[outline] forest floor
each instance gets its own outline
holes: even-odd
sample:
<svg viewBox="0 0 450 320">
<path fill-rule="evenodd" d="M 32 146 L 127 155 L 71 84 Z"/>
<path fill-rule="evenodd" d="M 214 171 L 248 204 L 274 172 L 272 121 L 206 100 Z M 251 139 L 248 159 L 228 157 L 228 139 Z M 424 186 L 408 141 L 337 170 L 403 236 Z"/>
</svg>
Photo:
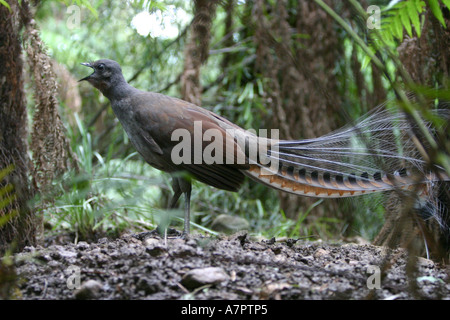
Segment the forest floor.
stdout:
<svg viewBox="0 0 450 320">
<path fill-rule="evenodd" d="M 230 236 L 212 237 L 193 235 L 188 241 L 178 238 L 162 239 L 158 237 L 144 237 L 137 235 L 124 235 L 116 239 L 103 238 L 93 243 L 82 242 L 62 245 L 54 244 L 43 247 L 26 247 L 24 251 L 14 256 L 15 271 L 17 275 L 14 298 L 23 299 L 191 299 L 199 300 L 210 299 L 233 299 L 255 300 L 268 299 L 450 299 L 449 268 L 423 258 L 414 259 L 412 265 L 404 249 L 391 250 L 370 245 L 346 244 L 331 244 L 290 240 L 252 240 L 244 231 Z"/>
</svg>

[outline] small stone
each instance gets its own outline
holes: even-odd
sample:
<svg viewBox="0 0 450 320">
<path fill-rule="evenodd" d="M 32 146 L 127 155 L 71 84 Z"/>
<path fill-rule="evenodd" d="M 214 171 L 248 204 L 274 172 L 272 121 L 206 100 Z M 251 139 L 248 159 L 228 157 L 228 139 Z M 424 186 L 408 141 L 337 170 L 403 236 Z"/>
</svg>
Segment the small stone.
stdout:
<svg viewBox="0 0 450 320">
<path fill-rule="evenodd" d="M 84 241 L 80 241 L 76 246 L 77 249 L 80 250 L 85 250 L 89 249 L 89 245 L 88 243 Z"/>
<path fill-rule="evenodd" d="M 316 250 L 313 255 L 316 259 L 320 257 L 329 255 L 329 251 L 325 250 L 325 249 L 320 248 Z"/>
<path fill-rule="evenodd" d="M 141 278 L 140 278 L 137 283 L 136 285 L 137 289 L 144 291 L 144 293 L 148 294 L 152 294 L 159 291 L 160 289 L 160 283 L 157 279 Z"/>
<path fill-rule="evenodd" d="M 187 245 L 182 244 L 182 245 L 177 246 L 172 252 L 172 256 L 174 257 L 183 258 L 192 257 L 197 255 L 196 249 L 192 247 Z"/>
<path fill-rule="evenodd" d="M 181 282 L 185 287 L 189 289 L 193 289 L 205 285 L 211 284 L 215 284 L 226 281 L 230 278 L 223 269 L 218 267 L 208 267 L 204 268 L 195 269 L 191 270 L 184 275 Z"/>
<path fill-rule="evenodd" d="M 277 300 L 281 300 L 281 296 L 279 294 L 280 291 L 287 290 L 291 289 L 293 287 L 288 283 L 270 283 L 268 284 L 264 284 L 260 292 L 260 299 L 266 300 L 272 297 Z"/>
<path fill-rule="evenodd" d="M 75 252 L 70 251 L 62 249 L 58 251 L 59 257 L 61 258 L 70 259 L 68 258 L 73 258 L 77 256 L 77 253 Z"/>
<path fill-rule="evenodd" d="M 212 229 L 216 231 L 227 233 L 233 233 L 237 231 L 249 229 L 249 223 L 246 219 L 239 217 L 230 215 L 222 214 L 215 218 L 211 226 Z"/>
<path fill-rule="evenodd" d="M 236 287 L 236 291 L 243 294 L 248 295 L 249 295 L 253 294 L 253 290 L 250 289 L 245 287 Z"/>
<path fill-rule="evenodd" d="M 50 261 L 51 260 L 52 260 L 51 256 L 47 253 L 42 251 L 38 253 L 35 257 L 37 259 L 42 262 L 46 262 L 45 263 Z"/>
<path fill-rule="evenodd" d="M 167 253 L 167 249 L 163 246 L 159 244 L 157 244 L 155 245 L 146 247 L 146 252 L 152 256 L 152 257 L 156 257 L 161 255 Z"/>
<path fill-rule="evenodd" d="M 53 260 L 51 262 L 50 260 L 47 264 L 47 266 L 52 267 L 50 268 L 55 268 L 55 269 L 61 265 L 61 263 L 57 261 Z"/>
<path fill-rule="evenodd" d="M 83 300 L 90 299 L 94 299 L 98 298 L 100 291 L 103 290 L 103 285 L 99 282 L 95 280 L 89 280 L 85 282 L 84 282 L 78 290 L 76 290 L 74 294 L 76 299 Z"/>
<path fill-rule="evenodd" d="M 275 254 L 277 255 L 281 253 L 282 251 L 282 246 L 280 245 L 276 245 L 271 248 L 271 249 L 274 253 Z"/>
<path fill-rule="evenodd" d="M 312 263 L 314 259 L 313 257 L 309 255 L 310 256 L 304 256 L 300 254 L 299 254 L 295 256 L 295 260 L 299 261 L 305 264 L 307 264 L 307 265 Z"/>
<path fill-rule="evenodd" d="M 143 240 L 144 245 L 147 246 L 152 246 L 160 243 L 161 241 L 159 239 L 148 237 Z"/>
<path fill-rule="evenodd" d="M 106 244 L 108 242 L 108 238 L 104 237 L 105 238 L 101 238 L 98 240 L 98 244 Z"/>
<path fill-rule="evenodd" d="M 418 257 L 417 260 L 417 262 L 418 266 L 431 269 L 435 267 L 435 265 L 433 261 L 422 257 Z"/>
</svg>

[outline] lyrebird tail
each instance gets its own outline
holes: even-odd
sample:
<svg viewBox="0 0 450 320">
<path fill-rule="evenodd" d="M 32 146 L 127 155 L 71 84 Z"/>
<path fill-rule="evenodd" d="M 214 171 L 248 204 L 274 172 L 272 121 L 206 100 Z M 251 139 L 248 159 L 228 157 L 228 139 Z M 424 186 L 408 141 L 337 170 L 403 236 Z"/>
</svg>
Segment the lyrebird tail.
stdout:
<svg viewBox="0 0 450 320">
<path fill-rule="evenodd" d="M 406 189 L 427 192 L 427 186 L 439 180 L 449 180 L 448 176 L 441 167 L 432 166 L 425 160 L 423 152 L 430 148 L 425 139 L 421 138 L 420 131 L 417 125 L 410 121 L 404 113 L 391 111 L 382 106 L 376 109 L 352 125 L 318 138 L 292 141 L 281 140 L 271 142 L 267 152 L 265 162 L 257 160 L 252 162 L 249 170 L 245 172 L 246 175 L 273 188 L 287 192 L 306 196 L 335 198 L 355 196 L 370 193 L 398 189 Z M 442 122 L 441 126 L 446 126 L 450 117 L 449 109 L 433 110 L 433 115 L 448 120 Z M 442 129 L 425 121 L 424 125 L 431 135 Z"/>
</svg>

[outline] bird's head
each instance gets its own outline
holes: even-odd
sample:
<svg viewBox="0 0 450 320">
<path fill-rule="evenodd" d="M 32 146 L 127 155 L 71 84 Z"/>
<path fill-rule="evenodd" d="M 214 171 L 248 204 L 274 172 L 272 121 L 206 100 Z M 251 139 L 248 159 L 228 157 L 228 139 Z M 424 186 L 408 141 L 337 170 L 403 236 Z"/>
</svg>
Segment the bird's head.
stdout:
<svg viewBox="0 0 450 320">
<path fill-rule="evenodd" d="M 120 65 L 115 61 L 107 59 L 102 59 L 94 62 L 86 63 L 80 63 L 83 65 L 91 68 L 95 71 L 90 75 L 78 81 L 87 81 L 104 94 L 111 90 L 113 87 L 125 81 L 122 72 Z"/>
</svg>

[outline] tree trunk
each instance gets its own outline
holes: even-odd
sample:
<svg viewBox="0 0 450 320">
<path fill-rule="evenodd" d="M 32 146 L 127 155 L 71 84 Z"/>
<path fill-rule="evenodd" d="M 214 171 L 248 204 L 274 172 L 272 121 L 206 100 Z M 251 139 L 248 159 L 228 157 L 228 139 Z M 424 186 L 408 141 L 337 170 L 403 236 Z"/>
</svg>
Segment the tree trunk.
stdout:
<svg viewBox="0 0 450 320">
<path fill-rule="evenodd" d="M 35 189 L 41 192 L 47 191 L 51 186 L 51 182 L 70 168 L 78 169 L 76 158 L 70 147 L 69 141 L 66 136 L 65 129 L 58 111 L 59 104 L 58 97 L 58 86 L 50 57 L 47 55 L 44 44 L 40 38 L 35 22 L 31 21 L 27 25 L 24 35 L 28 60 L 27 61 L 33 76 L 35 110 L 33 120 L 33 130 L 31 136 L 31 148 L 33 155 L 34 169 L 32 173 Z"/>
<path fill-rule="evenodd" d="M 330 132 L 343 124 L 340 111 L 341 101 L 336 78 L 333 71 L 343 54 L 343 48 L 333 20 L 312 1 L 299 0 L 295 3 L 283 0 L 277 1 L 273 6 L 262 0 L 256 0 L 254 9 L 256 53 L 257 57 L 256 67 L 266 78 L 271 79 L 267 82 L 268 90 L 267 107 L 272 110 L 273 116 L 271 127 L 280 129 L 280 139 L 302 139 L 319 137 Z M 295 218 L 314 204 L 318 199 L 298 196 L 280 192 L 280 205 L 288 217 Z M 306 224 L 322 217 L 331 217 L 344 221 L 352 218 L 337 210 L 337 201 L 328 198 L 320 206 L 316 206 L 307 217 Z M 292 36 L 294 32 L 304 36 L 296 37 Z M 336 225 L 336 229 L 342 228 Z M 270 15 L 265 14 L 270 11 Z"/>
<path fill-rule="evenodd" d="M 20 15 L 20 9 L 17 1 L 8 1 L 11 7 L 11 13 L 4 5 L 0 4 L 0 132 L 0 169 L 5 173 L 5 168 L 12 166 L 14 170 L 0 181 L 0 193 L 3 201 L 8 203 L 0 206 L 0 252 L 7 250 L 11 243 L 17 251 L 27 245 L 34 245 L 36 240 L 36 232 L 38 221 L 35 216 L 30 201 L 33 195 L 33 189 L 29 183 L 29 169 L 30 163 L 28 155 L 27 134 L 27 114 L 22 72 L 23 66 L 19 32 L 23 24 Z M 26 1 L 22 1 L 22 6 L 27 6 Z"/>
<path fill-rule="evenodd" d="M 191 34 L 189 42 L 186 46 L 185 53 L 185 58 L 184 69 L 181 77 L 182 93 L 182 98 L 185 100 L 200 106 L 201 104 L 201 96 L 202 88 L 200 82 L 200 67 L 206 60 L 208 56 L 210 39 L 210 30 L 216 7 L 218 1 L 204 0 L 195 0 L 195 10 L 194 19 L 191 28 Z"/>
</svg>

